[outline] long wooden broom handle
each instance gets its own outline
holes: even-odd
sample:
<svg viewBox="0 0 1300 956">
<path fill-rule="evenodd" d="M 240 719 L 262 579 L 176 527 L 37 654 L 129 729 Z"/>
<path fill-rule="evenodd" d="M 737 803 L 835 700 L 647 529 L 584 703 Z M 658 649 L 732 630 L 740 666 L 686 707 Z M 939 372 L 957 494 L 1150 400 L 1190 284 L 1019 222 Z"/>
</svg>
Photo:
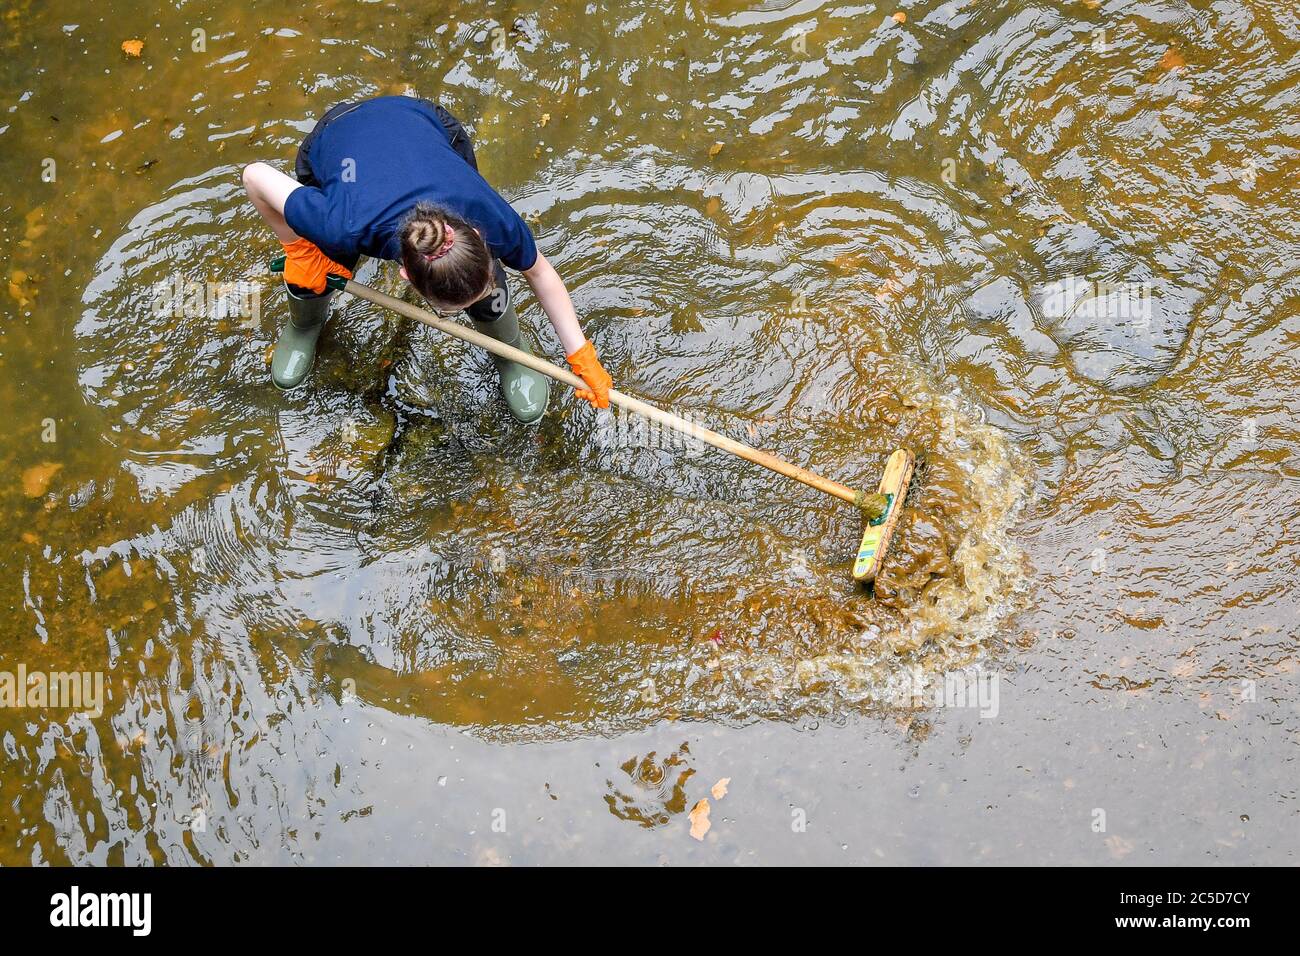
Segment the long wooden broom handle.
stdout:
<svg viewBox="0 0 1300 956">
<path fill-rule="evenodd" d="M 853 489 L 694 423 L 633 397 L 611 389 L 609 395 L 611 403 L 644 416 L 674 430 L 699 439 L 715 447 L 861 508 L 864 496 Z M 342 287 L 347 292 L 420 322 L 575 388 L 588 387 L 577 375 L 546 360 L 505 344 L 460 323 L 446 319 L 352 280 Z"/>
</svg>

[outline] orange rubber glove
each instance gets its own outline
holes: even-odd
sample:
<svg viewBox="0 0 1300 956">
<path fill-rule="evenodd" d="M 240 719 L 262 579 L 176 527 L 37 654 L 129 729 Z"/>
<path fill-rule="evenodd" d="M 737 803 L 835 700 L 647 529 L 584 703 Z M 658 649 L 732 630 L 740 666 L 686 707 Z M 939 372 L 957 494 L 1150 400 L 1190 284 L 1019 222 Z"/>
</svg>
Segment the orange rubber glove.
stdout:
<svg viewBox="0 0 1300 956">
<path fill-rule="evenodd" d="M 612 385 L 612 380 L 597 358 L 593 344 L 588 340 L 583 346 L 567 357 L 568 362 L 576 374 L 590 387 L 576 390 L 577 396 L 588 401 L 596 408 L 608 408 L 610 404 L 609 397 L 609 390 Z"/>
<path fill-rule="evenodd" d="M 300 238 L 291 243 L 282 243 L 286 256 L 283 278 L 286 283 L 318 293 L 325 292 L 327 276 L 331 274 L 340 275 L 350 279 L 353 275 L 352 271 L 340 265 L 329 258 L 314 244 L 304 238 Z"/>
</svg>

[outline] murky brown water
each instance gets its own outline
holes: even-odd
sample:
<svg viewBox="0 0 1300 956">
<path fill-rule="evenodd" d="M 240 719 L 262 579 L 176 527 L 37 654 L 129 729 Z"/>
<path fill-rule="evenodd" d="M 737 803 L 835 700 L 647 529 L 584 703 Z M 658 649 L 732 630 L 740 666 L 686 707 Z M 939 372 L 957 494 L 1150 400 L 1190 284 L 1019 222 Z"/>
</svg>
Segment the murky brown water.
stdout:
<svg viewBox="0 0 1300 956">
<path fill-rule="evenodd" d="M 812 2 L 403 6 L 326 0 L 303 14 L 203 2 L 143 15 L 125 3 L 4 4 L 0 48 L 0 228 L 8 258 L 0 331 L 1 527 L 8 550 L 0 671 L 102 673 L 107 699 L 99 717 L 43 706 L 0 709 L 0 862 L 1110 862 L 1294 861 L 1297 851 L 1297 563 L 1300 277 L 1292 168 L 1300 149 L 1300 16 L 1276 3 L 954 2 L 885 7 Z M 411 89 L 440 99 L 472 127 L 484 173 L 533 223 L 618 385 L 855 486 L 874 484 L 889 450 L 906 444 L 924 461 L 875 599 L 850 586 L 857 517 L 806 489 L 562 399 L 532 431 L 510 423 L 484 357 L 354 299 L 335 310 L 310 388 L 285 396 L 271 388 L 265 359 L 284 308 L 264 265 L 276 246 L 243 198 L 238 171 L 257 158 L 286 164 L 316 116 L 336 100 Z M 157 289 L 246 282 L 258 289 L 260 314 L 245 318 L 237 292 L 159 313 Z M 686 812 L 722 776 L 732 780 L 702 844 L 687 836 Z M 997 690 L 996 708 L 935 706 L 933 693 L 957 679 Z M 401 280 L 372 261 L 358 278 L 397 294 Z M 561 350 L 529 298 L 525 314 L 554 358 Z"/>
</svg>

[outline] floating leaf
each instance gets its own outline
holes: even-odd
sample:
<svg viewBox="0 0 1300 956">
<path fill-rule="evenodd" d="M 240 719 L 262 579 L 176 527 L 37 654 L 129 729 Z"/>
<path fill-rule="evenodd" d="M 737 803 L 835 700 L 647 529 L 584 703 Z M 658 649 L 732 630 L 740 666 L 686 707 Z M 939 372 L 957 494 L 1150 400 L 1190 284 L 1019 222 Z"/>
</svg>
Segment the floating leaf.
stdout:
<svg viewBox="0 0 1300 956">
<path fill-rule="evenodd" d="M 48 229 L 48 225 L 40 222 L 44 215 L 43 211 L 43 207 L 38 207 L 25 215 L 26 225 L 24 238 L 28 240 L 32 240 L 40 237 Z"/>
<path fill-rule="evenodd" d="M 12 271 L 7 288 L 9 295 L 18 303 L 20 308 L 25 308 L 30 304 L 36 293 L 26 285 L 30 277 L 24 270 L 16 269 Z"/>
<path fill-rule="evenodd" d="M 724 144 L 720 142 L 717 142 L 710 147 L 708 152 L 709 158 L 715 157 L 722 151 Z"/>
<path fill-rule="evenodd" d="M 1110 836 L 1104 842 L 1108 849 L 1112 858 L 1117 860 L 1122 859 L 1131 853 L 1134 847 L 1133 842 L 1118 836 Z"/>
<path fill-rule="evenodd" d="M 1186 61 L 1182 56 L 1175 48 L 1171 46 L 1165 52 L 1161 59 L 1159 64 L 1161 68 L 1167 71 L 1176 71 L 1186 67 Z"/>
<path fill-rule="evenodd" d="M 690 835 L 698 841 L 702 841 L 712 825 L 709 818 L 710 812 L 709 799 L 705 798 L 697 802 L 689 813 L 690 824 Z"/>
<path fill-rule="evenodd" d="M 906 12 L 899 11 L 892 14 L 892 19 L 897 23 L 901 24 L 905 22 L 907 18 Z"/>
<path fill-rule="evenodd" d="M 711 794 L 715 800 L 720 800 L 728 793 L 728 788 L 731 778 L 726 777 L 718 780 L 711 789 Z"/>
<path fill-rule="evenodd" d="M 894 300 L 897 296 L 899 292 L 903 291 L 904 286 L 896 274 L 890 276 L 878 289 L 875 294 L 876 300 L 882 304 L 886 304 Z"/>
<path fill-rule="evenodd" d="M 548 113 L 543 113 L 541 117 L 540 124 L 541 127 L 545 127 L 550 120 L 552 114 Z"/>
<path fill-rule="evenodd" d="M 132 57 L 140 57 L 144 44 L 142 40 L 138 39 L 130 39 L 122 42 L 121 47 L 123 52 Z"/>
<path fill-rule="evenodd" d="M 24 494 L 30 498 L 36 498 L 44 495 L 57 472 L 64 466 L 60 463 L 47 462 L 27 468 L 22 474 L 21 479 Z"/>
</svg>

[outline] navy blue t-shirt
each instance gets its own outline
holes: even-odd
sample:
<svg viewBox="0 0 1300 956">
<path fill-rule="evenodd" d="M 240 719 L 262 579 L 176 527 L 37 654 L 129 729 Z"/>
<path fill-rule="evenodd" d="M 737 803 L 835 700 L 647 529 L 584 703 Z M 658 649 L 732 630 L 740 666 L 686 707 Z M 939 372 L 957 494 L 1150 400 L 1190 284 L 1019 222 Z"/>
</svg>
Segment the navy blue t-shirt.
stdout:
<svg viewBox="0 0 1300 956">
<path fill-rule="evenodd" d="M 527 224 L 452 147 L 445 128 L 427 103 L 411 97 L 391 96 L 368 100 L 328 122 L 308 146 L 307 159 L 320 187 L 301 186 L 288 196 L 283 210 L 288 226 L 336 260 L 362 255 L 400 261 L 399 223 L 418 201 L 427 201 L 456 213 L 480 230 L 491 252 L 507 266 L 522 271 L 532 267 L 537 257 L 535 240 Z"/>
</svg>

